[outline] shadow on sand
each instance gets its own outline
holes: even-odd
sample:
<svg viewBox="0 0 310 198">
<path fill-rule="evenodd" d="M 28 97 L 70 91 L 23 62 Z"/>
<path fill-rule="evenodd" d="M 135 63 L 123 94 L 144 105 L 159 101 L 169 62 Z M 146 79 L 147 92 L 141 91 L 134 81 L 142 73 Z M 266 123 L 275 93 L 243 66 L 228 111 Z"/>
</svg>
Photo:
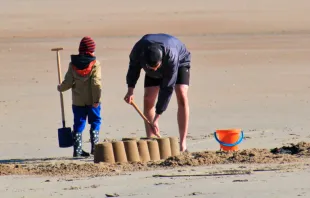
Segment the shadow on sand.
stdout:
<svg viewBox="0 0 310 198">
<path fill-rule="evenodd" d="M 0 164 L 23 164 L 40 163 L 44 162 L 61 161 L 73 161 L 71 162 L 78 161 L 89 162 L 93 161 L 93 158 L 91 157 L 86 158 L 82 157 L 79 158 L 75 157 L 76 158 L 70 157 L 51 157 L 49 158 L 37 158 L 19 159 L 6 159 L 0 160 Z"/>
</svg>

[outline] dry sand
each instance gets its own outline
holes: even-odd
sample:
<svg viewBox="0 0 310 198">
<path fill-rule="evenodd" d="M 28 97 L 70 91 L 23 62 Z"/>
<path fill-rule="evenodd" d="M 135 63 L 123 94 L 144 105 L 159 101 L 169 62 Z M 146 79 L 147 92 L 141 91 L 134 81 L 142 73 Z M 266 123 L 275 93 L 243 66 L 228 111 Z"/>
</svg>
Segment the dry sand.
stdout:
<svg viewBox="0 0 310 198">
<path fill-rule="evenodd" d="M 133 108 L 123 103 L 123 97 L 126 91 L 125 78 L 128 65 L 128 54 L 136 40 L 146 33 L 163 32 L 174 34 L 184 41 L 193 54 L 190 94 L 190 134 L 188 146 L 191 151 L 216 151 L 220 147 L 210 135 L 216 128 L 243 128 L 246 137 L 245 141 L 240 145 L 240 149 L 269 149 L 289 143 L 310 142 L 310 116 L 309 112 L 310 70 L 310 2 L 305 0 L 294 1 L 284 0 L 245 0 L 227 1 L 194 0 L 190 1 L 178 0 L 147 2 L 141 0 L 123 1 L 96 0 L 89 2 L 79 0 L 69 1 L 53 0 L 2 0 L 0 8 L 0 58 L 1 62 L 0 85 L 0 129 L 1 133 L 0 146 L 0 154 L 1 172 L 4 165 L 7 169 L 3 173 L 24 174 L 24 168 L 47 163 L 70 163 L 72 149 L 59 149 L 57 143 L 57 128 L 61 127 L 59 96 L 56 90 L 57 80 L 56 55 L 49 50 L 54 47 L 62 46 L 65 50 L 61 52 L 61 59 L 63 74 L 66 70 L 70 55 L 77 52 L 78 44 L 81 38 L 86 35 L 92 36 L 97 44 L 97 56 L 103 66 L 103 122 L 100 138 L 117 138 L 144 135 L 142 120 Z M 167 167 L 147 167 L 148 172 L 130 172 L 131 166 L 126 166 L 129 173 L 115 172 L 120 176 L 90 178 L 86 173 L 86 178 L 63 179 L 46 175 L 19 176 L 9 175 L 0 177 L 0 197 L 103 197 L 107 193 L 117 193 L 122 197 L 185 197 L 189 196 L 202 197 L 283 197 L 310 196 L 308 184 L 310 174 L 306 159 L 301 159 L 290 156 L 288 161 L 271 161 L 274 165 L 260 165 L 269 167 L 278 166 L 285 167 L 289 161 L 298 165 L 290 165 L 291 171 L 261 172 L 254 174 L 210 177 L 152 178 L 154 174 L 189 172 L 193 173 L 230 169 L 257 169 L 259 165 L 212 165 L 192 168 L 188 167 L 164 170 Z M 175 97 L 173 97 L 168 109 L 161 118 L 160 125 L 163 135 L 177 136 L 176 112 L 177 108 Z M 72 127 L 71 92 L 66 92 L 65 97 L 67 125 Z M 142 107 L 143 83 L 142 74 L 135 93 L 138 106 Z M 90 162 L 79 161 L 83 170 L 95 170 Z M 12 169 L 3 164 L 14 162 L 27 163 L 26 167 L 19 165 Z M 87 127 L 84 135 L 85 149 L 89 150 Z M 53 167 L 42 166 L 46 173 L 55 173 Z M 143 171 L 146 165 L 139 165 Z M 254 163 L 262 163 L 263 158 Z M 209 160 L 210 155 L 202 159 Z M 42 158 L 46 161 L 33 160 Z"/>
</svg>

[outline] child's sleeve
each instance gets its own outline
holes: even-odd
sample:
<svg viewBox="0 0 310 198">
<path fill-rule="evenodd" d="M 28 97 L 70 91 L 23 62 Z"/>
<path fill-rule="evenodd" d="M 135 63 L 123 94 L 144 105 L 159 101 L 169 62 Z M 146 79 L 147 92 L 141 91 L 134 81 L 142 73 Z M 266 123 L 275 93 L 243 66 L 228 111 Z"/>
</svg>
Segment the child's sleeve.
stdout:
<svg viewBox="0 0 310 198">
<path fill-rule="evenodd" d="M 102 89 L 101 80 L 101 67 L 100 63 L 97 62 L 96 67 L 95 66 L 94 71 L 92 77 L 92 84 L 91 82 L 92 93 L 93 103 L 99 103 L 101 100 L 101 93 Z"/>
<path fill-rule="evenodd" d="M 65 77 L 63 81 L 60 86 L 60 91 L 62 92 L 66 91 L 71 88 L 72 88 L 72 87 L 74 83 L 74 81 L 72 71 L 72 67 L 70 63 L 68 69 L 68 70 L 65 75 Z"/>
</svg>

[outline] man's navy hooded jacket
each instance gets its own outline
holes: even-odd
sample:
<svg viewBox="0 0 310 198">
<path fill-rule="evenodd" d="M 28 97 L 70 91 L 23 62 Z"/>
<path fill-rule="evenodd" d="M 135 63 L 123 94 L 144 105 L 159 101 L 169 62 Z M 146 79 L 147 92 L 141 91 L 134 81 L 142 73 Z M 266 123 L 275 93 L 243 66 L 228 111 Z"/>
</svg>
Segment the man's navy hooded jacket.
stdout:
<svg viewBox="0 0 310 198">
<path fill-rule="evenodd" d="M 181 67 L 190 67 L 191 57 L 191 53 L 187 50 L 185 46 L 180 40 L 173 36 L 166 34 L 147 34 L 142 37 L 134 46 L 129 56 L 130 61 L 128 71 L 126 78 L 127 83 L 128 87 L 134 88 L 139 78 L 141 69 L 143 68 L 147 75 L 153 78 L 162 78 L 161 82 L 159 94 L 158 99 L 156 106 L 156 113 L 161 114 L 165 111 L 168 105 L 170 100 L 177 80 L 178 68 Z M 163 53 L 162 66 L 155 72 L 151 71 L 146 68 L 145 59 L 143 56 L 143 49 L 152 43 L 157 43 L 162 47 Z"/>
</svg>

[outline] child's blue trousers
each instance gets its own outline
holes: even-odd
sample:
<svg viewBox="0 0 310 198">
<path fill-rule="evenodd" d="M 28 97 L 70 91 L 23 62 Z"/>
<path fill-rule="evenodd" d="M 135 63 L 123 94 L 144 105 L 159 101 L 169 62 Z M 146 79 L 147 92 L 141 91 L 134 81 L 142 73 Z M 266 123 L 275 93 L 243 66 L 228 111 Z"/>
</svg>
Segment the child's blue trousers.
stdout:
<svg viewBox="0 0 310 198">
<path fill-rule="evenodd" d="M 100 116 L 101 108 L 101 104 L 96 108 L 94 107 L 90 105 L 91 106 L 78 106 L 72 105 L 72 108 L 74 116 L 74 123 L 73 128 L 76 133 L 82 133 L 85 128 L 86 124 L 86 118 L 88 118 L 88 122 L 91 126 L 91 130 L 94 130 L 99 131 L 101 126 L 101 114 Z"/>
</svg>

